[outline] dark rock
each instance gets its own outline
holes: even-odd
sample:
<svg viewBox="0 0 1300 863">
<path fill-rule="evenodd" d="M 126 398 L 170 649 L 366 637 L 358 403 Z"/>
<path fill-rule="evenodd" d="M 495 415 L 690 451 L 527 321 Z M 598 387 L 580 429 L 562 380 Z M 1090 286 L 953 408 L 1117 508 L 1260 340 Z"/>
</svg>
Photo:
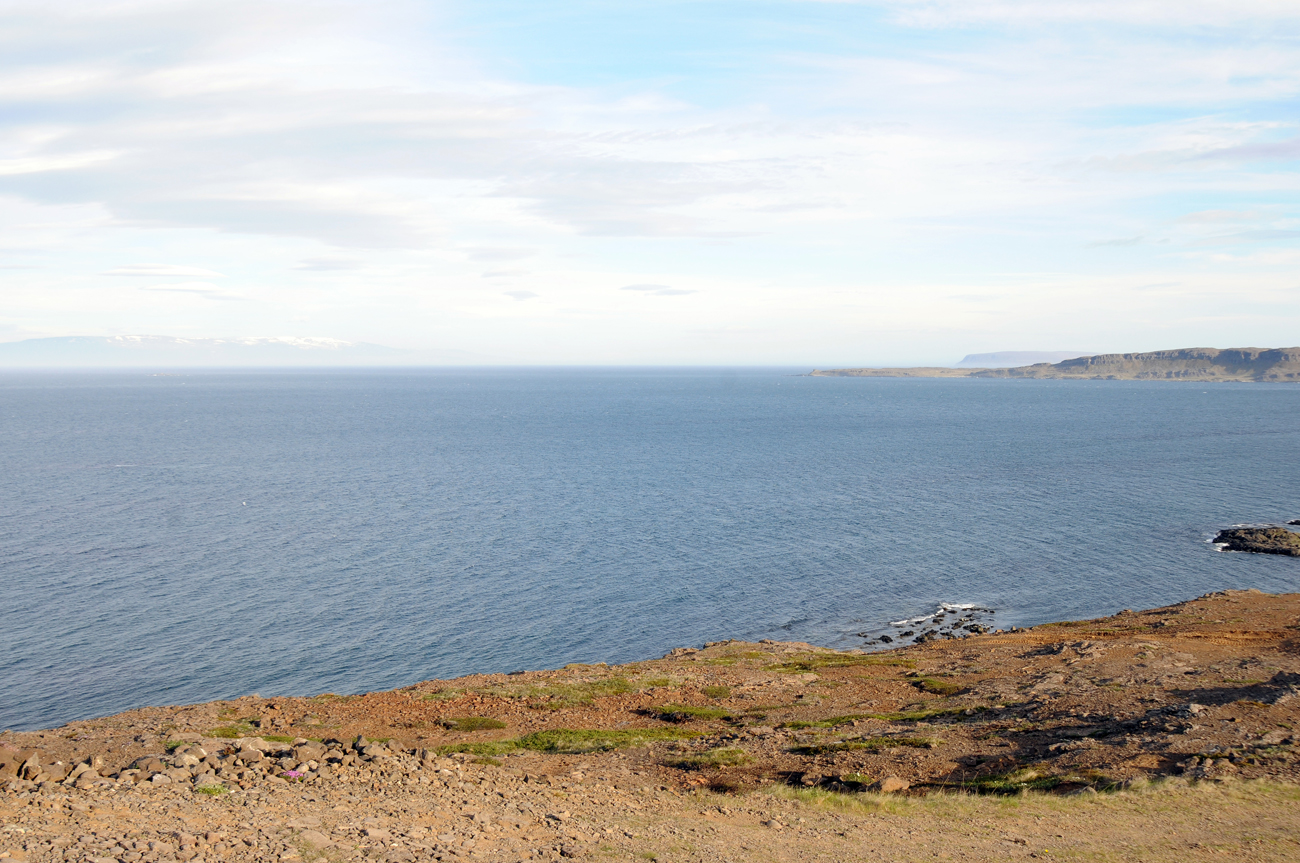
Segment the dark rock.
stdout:
<svg viewBox="0 0 1300 863">
<path fill-rule="evenodd" d="M 1281 527 L 1269 528 L 1237 528 L 1220 531 L 1212 541 L 1217 545 L 1224 545 L 1226 551 L 1234 551 L 1295 556 L 1300 557 L 1300 535 Z"/>
</svg>

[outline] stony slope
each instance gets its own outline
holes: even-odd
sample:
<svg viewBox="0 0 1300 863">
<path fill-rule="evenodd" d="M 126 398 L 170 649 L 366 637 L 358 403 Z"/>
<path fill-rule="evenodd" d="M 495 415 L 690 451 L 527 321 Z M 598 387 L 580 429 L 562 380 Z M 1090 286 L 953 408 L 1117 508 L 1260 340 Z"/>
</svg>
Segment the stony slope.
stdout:
<svg viewBox="0 0 1300 863">
<path fill-rule="evenodd" d="M 983 369 L 957 369 L 936 367 L 814 370 L 812 376 L 1023 378 L 1034 379 L 1176 380 L 1204 382 L 1300 382 L 1300 347 L 1278 349 L 1238 348 L 1228 349 L 1196 348 L 1125 354 L 1106 354 L 1013 368 Z"/>
<path fill-rule="evenodd" d="M 1152 611 L 922 643 L 883 653 L 837 652 L 804 644 L 722 642 L 624 666 L 586 665 L 512 675 L 481 675 L 350 697 L 248 698 L 181 707 L 146 708 L 50 731 L 0 734 L 0 832 L 0 858 L 52 861 L 337 860 L 525 859 L 824 860 L 942 857 L 987 860 L 1037 853 L 1152 860 L 1221 859 L 1220 853 L 1281 860 L 1299 857 L 1300 594 L 1274 596 L 1248 591 L 1219 593 Z M 1036 789 L 1055 796 L 997 805 L 995 795 Z M 1189 782 L 1222 789 L 1211 796 L 1169 785 Z"/>
</svg>

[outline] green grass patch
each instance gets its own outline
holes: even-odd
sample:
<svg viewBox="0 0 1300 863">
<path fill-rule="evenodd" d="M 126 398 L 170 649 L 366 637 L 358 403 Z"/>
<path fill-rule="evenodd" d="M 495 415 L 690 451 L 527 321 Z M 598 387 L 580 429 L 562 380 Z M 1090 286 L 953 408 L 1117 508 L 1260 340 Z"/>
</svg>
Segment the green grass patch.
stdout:
<svg viewBox="0 0 1300 863">
<path fill-rule="evenodd" d="M 932 677 L 918 677 L 911 681 L 912 685 L 926 692 L 947 697 L 958 693 L 963 689 L 960 685 L 949 680 Z"/>
<path fill-rule="evenodd" d="M 215 797 L 228 793 L 228 789 L 222 785 L 203 785 L 195 789 L 196 793 L 202 794 Z"/>
<path fill-rule="evenodd" d="M 698 736 L 697 732 L 661 728 L 657 729 L 626 729 L 608 730 L 560 729 L 538 732 L 512 739 L 470 744 L 461 744 L 438 747 L 435 752 L 442 755 L 463 752 L 484 756 L 500 755 L 521 749 L 553 754 L 580 754 L 629 747 L 662 740 L 681 740 Z"/>
<path fill-rule="evenodd" d="M 799 754 L 815 755 L 846 751 L 867 751 L 876 752 L 895 747 L 924 748 L 929 749 L 938 747 L 943 742 L 933 738 L 907 737 L 870 737 L 811 744 L 793 748 L 792 751 Z"/>
<path fill-rule="evenodd" d="M 640 691 L 640 687 L 624 677 L 614 676 L 590 681 L 549 681 L 513 686 L 487 687 L 474 691 L 494 697 L 529 700 L 531 706 L 544 709 L 561 709 L 566 707 L 590 704 L 595 698 L 612 696 Z"/>
<path fill-rule="evenodd" d="M 507 727 L 506 723 L 495 718 L 475 716 L 460 718 L 446 718 L 439 721 L 442 725 L 450 730 L 462 732 L 469 732 L 500 729 Z"/>
<path fill-rule="evenodd" d="M 466 689 L 447 689 L 423 694 L 420 699 L 428 701 L 439 701 L 452 700 L 465 694 Z"/>
<path fill-rule="evenodd" d="M 1055 788 L 1067 780 L 1063 776 L 1050 774 L 1039 767 L 1030 766 L 1007 773 L 983 777 L 963 783 L 961 786 L 980 794 L 1016 794 L 1026 791 L 1046 791 Z"/>
<path fill-rule="evenodd" d="M 867 714 L 867 718 L 877 719 L 894 722 L 905 722 L 926 721 L 937 718 L 971 719 L 991 709 L 983 705 L 966 707 L 922 708 L 886 713 Z M 968 709 L 974 713 L 967 715 Z"/>
<path fill-rule="evenodd" d="M 504 763 L 497 759 L 487 756 L 480 756 L 474 759 L 473 763 L 483 765 L 487 765 L 500 767 Z"/>
<path fill-rule="evenodd" d="M 664 677 L 657 677 L 653 678 L 644 678 L 637 681 L 638 685 L 645 688 L 664 687 L 676 686 L 676 682 L 672 678 Z"/>
<path fill-rule="evenodd" d="M 853 714 L 829 717 L 823 720 L 795 721 L 780 724 L 778 728 L 790 729 L 831 728 L 850 723 L 861 719 L 876 718 L 874 714 Z"/>
<path fill-rule="evenodd" d="M 705 696 L 712 699 L 719 700 L 726 699 L 731 695 L 731 691 L 730 687 L 723 685 L 712 685 L 703 687 L 702 691 Z"/>
<path fill-rule="evenodd" d="M 253 732 L 251 726 L 241 723 L 242 724 L 222 726 L 209 730 L 204 736 L 223 739 L 234 739 L 244 737 L 253 736 Z"/>
<path fill-rule="evenodd" d="M 291 736 L 281 735 L 259 735 L 261 738 L 270 742 L 290 743 L 296 738 Z"/>
<path fill-rule="evenodd" d="M 176 749 L 186 744 L 184 741 L 171 740 L 165 743 L 165 751 L 170 754 Z"/>
<path fill-rule="evenodd" d="M 916 664 L 914 660 L 891 657 L 886 658 L 857 655 L 829 654 L 813 654 L 768 667 L 772 670 L 783 673 L 806 673 L 828 668 L 863 667 L 897 667 L 914 668 Z"/>
<path fill-rule="evenodd" d="M 725 720 L 733 718 L 733 712 L 722 707 L 693 706 L 670 704 L 652 708 L 653 712 L 661 719 L 672 722 L 685 722 L 695 720 Z"/>
<path fill-rule="evenodd" d="M 668 762 L 672 766 L 684 769 L 702 769 L 739 766 L 747 763 L 750 759 L 749 755 L 741 748 L 717 748 Z"/>
</svg>

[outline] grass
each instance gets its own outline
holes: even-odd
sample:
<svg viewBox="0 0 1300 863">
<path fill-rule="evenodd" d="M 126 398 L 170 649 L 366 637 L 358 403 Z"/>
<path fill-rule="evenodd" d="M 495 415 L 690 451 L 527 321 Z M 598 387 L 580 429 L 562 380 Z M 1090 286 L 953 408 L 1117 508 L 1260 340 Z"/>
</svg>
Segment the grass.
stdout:
<svg viewBox="0 0 1300 863">
<path fill-rule="evenodd" d="M 919 677 L 910 681 L 912 685 L 926 692 L 947 697 L 958 693 L 963 689 L 960 685 L 951 681 L 933 677 Z"/>
<path fill-rule="evenodd" d="M 786 729 L 831 728 L 867 718 L 874 718 L 873 714 L 853 714 L 829 717 L 823 720 L 807 721 L 794 721 L 782 723 L 777 727 Z"/>
<path fill-rule="evenodd" d="M 699 736 L 696 732 L 661 728 L 657 729 L 560 729 L 536 732 L 517 738 L 479 743 L 449 745 L 436 748 L 436 752 L 441 755 L 463 752 L 490 757 L 520 750 L 527 750 L 553 754 L 580 754 L 635 746 L 661 740 L 681 740 Z"/>
<path fill-rule="evenodd" d="M 228 789 L 222 785 L 203 785 L 195 789 L 197 793 L 215 797 L 228 793 Z"/>
<path fill-rule="evenodd" d="M 224 739 L 233 739 L 250 736 L 253 734 L 251 726 L 244 723 L 234 725 L 222 726 L 209 730 L 205 736 Z"/>
<path fill-rule="evenodd" d="M 706 697 L 717 700 L 727 699 L 731 693 L 730 687 L 723 685 L 711 685 L 703 688 L 702 692 Z"/>
<path fill-rule="evenodd" d="M 984 777 L 964 783 L 964 787 L 982 794 L 1012 794 L 1024 791 L 1044 791 L 1053 789 L 1064 782 L 1062 777 L 1043 773 L 1038 768 L 1029 767 L 1003 774 Z"/>
<path fill-rule="evenodd" d="M 829 654 L 814 654 L 768 667 L 772 670 L 784 673 L 801 673 L 814 672 L 819 669 L 867 666 L 886 666 L 914 668 L 917 663 L 913 660 L 898 658 L 883 658 L 855 655 Z"/>
<path fill-rule="evenodd" d="M 186 744 L 184 741 L 171 740 L 165 743 L 165 751 L 170 754 L 176 749 Z"/>
<path fill-rule="evenodd" d="M 887 713 L 870 714 L 869 718 L 895 722 L 905 721 L 914 722 L 946 717 L 967 718 L 967 710 L 973 710 L 975 715 L 985 712 L 990 708 L 984 706 L 964 707 L 924 708 Z"/>
<path fill-rule="evenodd" d="M 426 693 L 421 696 L 421 700 L 434 701 L 452 700 L 465 694 L 466 689 L 447 689 L 429 693 Z"/>
<path fill-rule="evenodd" d="M 748 755 L 742 748 L 716 748 L 707 751 L 668 762 L 670 766 L 686 769 L 701 769 L 737 766 L 747 763 L 750 759 Z"/>
<path fill-rule="evenodd" d="M 651 708 L 659 718 L 671 722 L 683 722 L 695 720 L 727 720 L 733 717 L 732 711 L 719 707 L 705 707 L 670 704 Z"/>
<path fill-rule="evenodd" d="M 983 706 L 968 707 L 923 708 L 896 712 L 852 714 L 829 717 L 823 720 L 795 721 L 783 723 L 778 727 L 792 729 L 823 728 L 831 728 L 858 720 L 873 719 L 894 722 L 909 722 L 924 721 L 936 718 L 953 717 L 968 718 L 965 711 L 973 709 L 975 715 L 985 712 L 990 708 Z"/>
<path fill-rule="evenodd" d="M 597 680 L 542 682 L 510 686 L 486 687 L 473 691 L 492 697 L 529 700 L 531 707 L 543 709 L 561 709 L 567 707 L 590 704 L 595 698 L 638 692 L 642 687 L 619 675 Z"/>
<path fill-rule="evenodd" d="M 874 752 L 897 747 L 921 748 L 932 749 L 942 744 L 941 740 L 930 738 L 906 737 L 871 737 L 812 744 L 796 747 L 792 751 L 801 754 L 814 755 L 845 751 L 864 750 Z"/>
<path fill-rule="evenodd" d="M 475 716 L 460 718 L 448 718 L 441 720 L 441 724 L 450 730 L 462 732 L 471 732 L 484 730 L 501 729 L 507 727 L 506 723 L 495 718 Z"/>
</svg>

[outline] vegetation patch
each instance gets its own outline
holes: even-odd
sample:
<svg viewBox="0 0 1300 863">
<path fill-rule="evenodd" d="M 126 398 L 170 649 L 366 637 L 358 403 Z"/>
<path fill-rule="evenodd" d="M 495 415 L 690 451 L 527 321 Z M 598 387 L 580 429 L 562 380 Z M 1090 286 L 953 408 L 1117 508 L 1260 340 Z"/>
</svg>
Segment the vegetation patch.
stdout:
<svg viewBox="0 0 1300 863">
<path fill-rule="evenodd" d="M 874 718 L 872 714 L 854 714 L 850 715 L 834 716 L 822 720 L 808 721 L 793 721 L 780 724 L 778 728 L 789 729 L 830 728 L 868 718 Z"/>
<path fill-rule="evenodd" d="M 868 714 L 868 718 L 894 722 L 904 722 L 927 721 L 932 719 L 949 717 L 958 719 L 971 718 L 987 711 L 989 707 L 983 705 L 966 707 L 922 708 L 886 713 Z"/>
<path fill-rule="evenodd" d="M 914 660 L 891 657 L 884 658 L 850 654 L 813 654 L 768 667 L 772 670 L 784 673 L 805 673 L 827 668 L 858 667 L 862 666 L 873 667 L 897 667 L 914 668 L 916 664 Z"/>
<path fill-rule="evenodd" d="M 484 756 L 502 755 L 520 749 L 555 754 L 580 754 L 635 746 L 662 740 L 681 740 L 698 736 L 697 732 L 661 728 L 657 729 L 559 729 L 537 732 L 517 738 L 479 743 L 450 745 L 436 748 L 436 752 L 442 755 L 463 752 Z"/>
<path fill-rule="evenodd" d="M 731 693 L 730 687 L 723 685 L 711 685 L 703 688 L 703 694 L 711 699 L 720 700 L 728 698 Z"/>
<path fill-rule="evenodd" d="M 197 793 L 216 797 L 228 793 L 228 789 L 224 785 L 214 784 L 200 786 L 195 789 Z"/>
<path fill-rule="evenodd" d="M 911 680 L 912 685 L 926 692 L 947 697 L 958 693 L 963 689 L 960 685 L 952 681 L 934 677 L 918 677 Z"/>
<path fill-rule="evenodd" d="M 932 749 L 942 744 L 941 740 L 930 738 L 908 737 L 869 737 L 819 743 L 796 747 L 791 750 L 797 754 L 815 755 L 846 751 L 863 750 L 875 752 L 897 747 L 921 748 Z"/>
<path fill-rule="evenodd" d="M 1109 789 L 1115 787 L 1115 783 L 1100 774 L 1052 774 L 1040 765 L 1031 765 L 1008 773 L 983 777 L 962 783 L 962 787 L 980 794 L 1017 794 L 1028 791 L 1049 791 L 1063 784 L 1079 784 Z"/>
<path fill-rule="evenodd" d="M 423 694 L 421 700 L 431 700 L 436 701 L 451 700 L 459 697 L 465 694 L 466 689 L 445 689 Z"/>
<path fill-rule="evenodd" d="M 691 769 L 695 770 L 704 769 L 739 766 L 748 762 L 751 758 L 742 748 L 717 748 L 668 762 L 672 766 L 684 769 Z"/>
<path fill-rule="evenodd" d="M 506 723 L 495 718 L 475 716 L 474 717 L 452 718 L 441 719 L 440 724 L 450 730 L 461 732 L 469 732 L 500 729 L 507 727 Z"/>
<path fill-rule="evenodd" d="M 595 680 L 543 682 L 514 686 L 488 687 L 476 691 L 494 697 L 529 700 L 530 706 L 543 709 L 561 709 L 566 707 L 589 704 L 596 698 L 624 694 L 639 691 L 640 687 L 624 677 L 614 676 Z"/>
<path fill-rule="evenodd" d="M 648 688 L 665 687 L 676 686 L 677 682 L 671 678 L 667 677 L 656 677 L 652 678 L 643 678 L 636 681 L 641 687 Z"/>
<path fill-rule="evenodd" d="M 250 725 L 242 721 L 238 724 L 228 725 L 215 728 L 208 731 L 204 736 L 225 739 L 234 739 L 244 737 L 253 736 L 253 731 Z"/>
<path fill-rule="evenodd" d="M 693 706 L 669 704 L 655 707 L 651 709 L 657 717 L 667 721 L 680 723 L 695 720 L 728 720 L 734 717 L 732 712 L 726 708 Z"/>
</svg>

